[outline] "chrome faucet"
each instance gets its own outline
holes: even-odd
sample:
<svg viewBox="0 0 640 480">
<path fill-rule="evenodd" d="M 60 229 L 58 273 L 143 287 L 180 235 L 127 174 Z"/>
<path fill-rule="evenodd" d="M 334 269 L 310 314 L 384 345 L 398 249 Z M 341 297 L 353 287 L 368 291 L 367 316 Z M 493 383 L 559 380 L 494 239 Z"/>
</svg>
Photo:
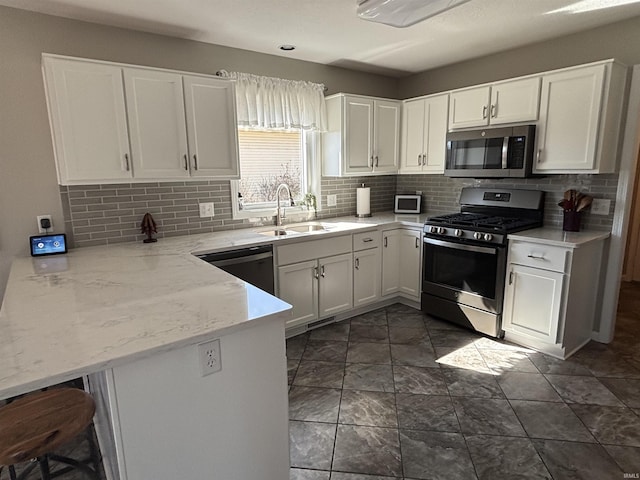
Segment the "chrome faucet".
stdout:
<svg viewBox="0 0 640 480">
<path fill-rule="evenodd" d="M 276 226 L 282 226 L 282 218 L 284 218 L 284 207 L 283 209 L 283 213 L 281 216 L 280 196 L 280 192 L 285 189 L 289 196 L 290 206 L 295 206 L 293 199 L 289 186 L 283 183 L 278 186 L 276 192 L 276 201 L 277 205 L 276 220 Z"/>
</svg>

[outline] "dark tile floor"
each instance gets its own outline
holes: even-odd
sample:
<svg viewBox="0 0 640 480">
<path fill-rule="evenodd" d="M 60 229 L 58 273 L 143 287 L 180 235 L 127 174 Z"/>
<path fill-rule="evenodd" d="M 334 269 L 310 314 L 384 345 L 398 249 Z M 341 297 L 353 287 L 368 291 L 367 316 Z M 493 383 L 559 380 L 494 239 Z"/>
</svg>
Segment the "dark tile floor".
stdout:
<svg viewBox="0 0 640 480">
<path fill-rule="evenodd" d="M 477 335 L 398 304 L 287 340 L 290 393 L 291 480 L 474 479 L 583 479 L 594 480 L 638 478 L 640 471 L 640 285 L 623 285 L 614 341 L 608 345 L 592 342 L 565 362 L 514 345 Z"/>
</svg>

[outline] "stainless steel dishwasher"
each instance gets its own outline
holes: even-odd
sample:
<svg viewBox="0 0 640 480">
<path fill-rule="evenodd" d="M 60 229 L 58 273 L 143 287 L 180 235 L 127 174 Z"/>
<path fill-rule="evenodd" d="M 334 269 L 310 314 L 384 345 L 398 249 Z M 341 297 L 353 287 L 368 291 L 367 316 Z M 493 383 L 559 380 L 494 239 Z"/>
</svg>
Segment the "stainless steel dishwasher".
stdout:
<svg viewBox="0 0 640 480">
<path fill-rule="evenodd" d="M 229 250 L 213 253 L 197 255 L 197 257 L 273 295 L 275 293 L 274 284 L 273 245 L 264 245 L 239 249 Z"/>
</svg>

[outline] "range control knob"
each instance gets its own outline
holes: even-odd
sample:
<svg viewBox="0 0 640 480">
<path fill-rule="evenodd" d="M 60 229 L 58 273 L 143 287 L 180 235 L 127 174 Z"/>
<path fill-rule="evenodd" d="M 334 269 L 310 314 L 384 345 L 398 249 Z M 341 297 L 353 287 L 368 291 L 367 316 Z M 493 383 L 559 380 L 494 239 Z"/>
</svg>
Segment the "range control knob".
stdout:
<svg viewBox="0 0 640 480">
<path fill-rule="evenodd" d="M 479 240 L 481 240 L 483 238 L 483 234 L 479 232 L 475 232 L 473 235 L 474 239 Z"/>
<path fill-rule="evenodd" d="M 436 232 L 440 234 L 444 234 L 446 233 L 446 229 L 443 227 L 438 227 L 438 232 Z"/>
<path fill-rule="evenodd" d="M 432 226 L 429 229 L 429 233 L 437 233 L 438 229 L 438 227 Z"/>
<path fill-rule="evenodd" d="M 485 233 L 483 237 L 485 241 L 491 241 L 493 239 L 493 235 L 489 233 Z"/>
<path fill-rule="evenodd" d="M 454 234 L 457 237 L 461 237 L 463 235 L 463 231 L 460 229 L 455 229 Z"/>
</svg>

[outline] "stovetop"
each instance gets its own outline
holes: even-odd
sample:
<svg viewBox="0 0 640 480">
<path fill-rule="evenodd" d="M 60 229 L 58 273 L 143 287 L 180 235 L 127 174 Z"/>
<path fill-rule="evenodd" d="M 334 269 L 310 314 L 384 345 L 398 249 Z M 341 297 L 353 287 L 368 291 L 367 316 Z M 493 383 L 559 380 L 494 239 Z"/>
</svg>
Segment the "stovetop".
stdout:
<svg viewBox="0 0 640 480">
<path fill-rule="evenodd" d="M 440 237 L 451 242 L 502 245 L 507 245 L 507 234 L 541 226 L 543 222 L 544 192 L 530 190 L 508 189 L 494 189 L 478 187 L 466 187 L 462 189 L 460 197 L 461 212 L 429 218 L 424 225 L 425 236 L 436 238 Z"/>
<path fill-rule="evenodd" d="M 542 220 L 525 218 L 497 216 L 471 213 L 457 213 L 430 218 L 426 221 L 423 230 L 427 236 L 460 243 L 468 243 L 500 245 L 507 245 L 507 234 L 542 226 Z"/>
<path fill-rule="evenodd" d="M 453 228 L 469 228 L 473 227 L 478 230 L 487 231 L 495 231 L 501 233 L 513 233 L 528 228 L 532 228 L 540 225 L 540 221 L 536 219 L 491 215 L 461 212 L 429 218 L 426 224 L 433 225 L 449 226 Z"/>
</svg>

